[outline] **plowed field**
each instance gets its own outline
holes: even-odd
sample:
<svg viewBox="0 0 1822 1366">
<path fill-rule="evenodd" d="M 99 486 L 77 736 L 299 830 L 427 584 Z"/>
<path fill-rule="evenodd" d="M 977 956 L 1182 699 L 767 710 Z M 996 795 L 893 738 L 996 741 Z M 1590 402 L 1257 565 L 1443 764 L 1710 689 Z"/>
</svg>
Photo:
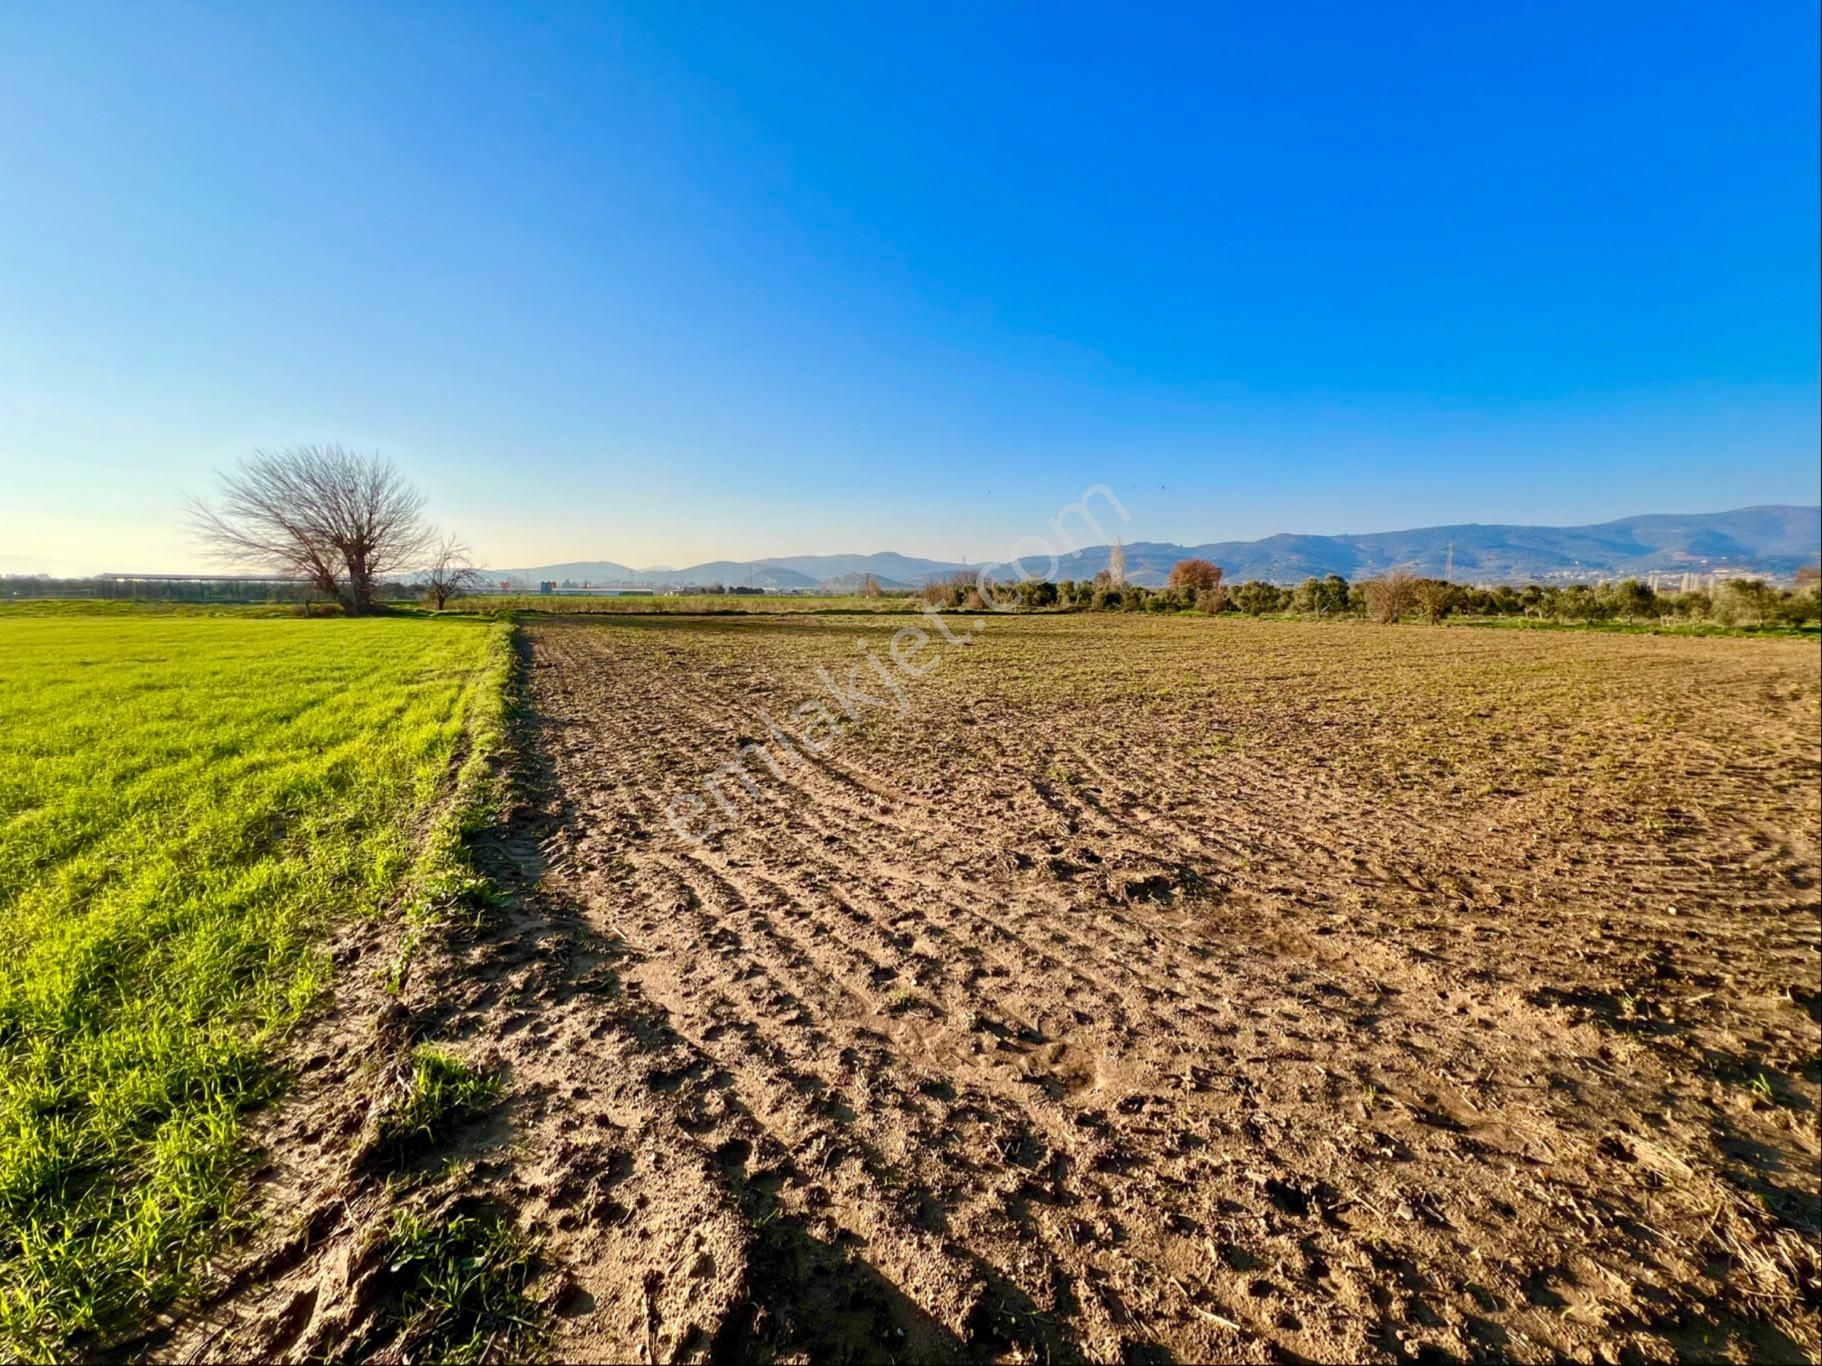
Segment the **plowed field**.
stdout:
<svg viewBox="0 0 1822 1366">
<path fill-rule="evenodd" d="M 557 1355 L 1291 1359 L 1814 1354 L 1817 1231 L 1818 659 L 1812 644 L 1351 626 L 1061 617 L 950 622 L 966 646 L 932 630 L 915 681 L 887 662 L 889 627 L 862 620 L 552 622 L 532 629 L 530 692 L 547 770 L 528 873 L 565 917 L 542 967 L 505 967 L 525 1008 L 501 1025 L 498 986 L 479 992 L 456 1024 L 508 1068 L 523 1148 L 509 1183 L 573 1285 L 558 1297 Z"/>
</svg>

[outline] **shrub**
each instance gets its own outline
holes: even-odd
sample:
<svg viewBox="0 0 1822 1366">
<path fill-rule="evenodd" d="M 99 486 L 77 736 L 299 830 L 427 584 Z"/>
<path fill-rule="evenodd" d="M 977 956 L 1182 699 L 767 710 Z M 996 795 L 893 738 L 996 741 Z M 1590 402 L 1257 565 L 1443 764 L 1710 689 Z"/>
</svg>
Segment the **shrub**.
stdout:
<svg viewBox="0 0 1822 1366">
<path fill-rule="evenodd" d="M 1375 621 L 1383 623 L 1396 623 L 1417 606 L 1416 578 L 1407 571 L 1396 568 L 1377 579 L 1369 581 L 1361 586 L 1368 610 Z"/>
<path fill-rule="evenodd" d="M 1232 594 L 1233 606 L 1252 617 L 1282 610 L 1286 597 L 1285 593 L 1275 585 L 1257 580 L 1244 582 Z"/>
</svg>

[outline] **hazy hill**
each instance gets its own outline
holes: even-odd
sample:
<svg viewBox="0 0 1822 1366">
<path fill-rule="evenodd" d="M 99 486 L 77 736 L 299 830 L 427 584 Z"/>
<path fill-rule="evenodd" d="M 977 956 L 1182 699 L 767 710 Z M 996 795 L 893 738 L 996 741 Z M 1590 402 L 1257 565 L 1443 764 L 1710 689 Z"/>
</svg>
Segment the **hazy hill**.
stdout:
<svg viewBox="0 0 1822 1366">
<path fill-rule="evenodd" d="M 1489 582 L 1625 576 L 1659 570 L 1748 570 L 1781 578 L 1822 557 L 1822 508 L 1777 505 L 1701 514 L 1653 514 L 1577 527 L 1469 524 L 1364 534 L 1314 535 L 1281 533 L 1258 540 L 1185 545 L 1136 541 L 1126 547 L 1127 577 L 1142 584 L 1162 584 L 1174 562 L 1189 556 L 1208 558 L 1224 568 L 1230 581 L 1255 578 L 1284 583 L 1335 572 L 1355 581 L 1399 566 L 1426 575 L 1442 575 L 1453 547 L 1454 574 L 1458 581 Z M 871 573 L 884 588 L 915 586 L 955 573 L 959 564 L 883 552 L 869 555 L 786 556 L 745 562 L 719 561 L 668 571 L 639 572 L 609 561 L 574 562 L 490 573 L 532 582 L 547 579 L 667 586 L 716 583 L 806 589 L 829 583 L 856 584 Z M 1108 566 L 1109 547 L 1097 545 L 1062 558 L 1055 573 L 1058 578 L 1089 578 Z"/>
<path fill-rule="evenodd" d="M 603 583 L 628 581 L 642 576 L 638 572 L 624 565 L 608 561 L 583 561 L 558 563 L 523 569 L 490 569 L 484 572 L 490 577 L 526 578 L 534 587 L 538 581 L 547 580 Z"/>
<path fill-rule="evenodd" d="M 1822 555 L 1822 507 L 1769 506 L 1710 514 L 1656 514 L 1579 527 L 1467 524 L 1354 535 L 1276 535 L 1254 541 L 1209 543 L 1192 546 L 1139 542 L 1126 547 L 1127 574 L 1135 583 L 1163 583 L 1173 563 L 1186 556 L 1204 557 L 1222 566 L 1230 580 L 1258 579 L 1286 583 L 1334 572 L 1354 581 L 1400 567 L 1425 575 L 1442 576 L 1453 552 L 1453 574 L 1458 581 L 1491 582 L 1623 576 L 1657 571 L 1741 569 L 1783 577 Z M 1107 567 L 1109 549 L 1103 545 L 1064 558 L 1057 572 L 1060 577 L 1087 578 Z"/>
<path fill-rule="evenodd" d="M 857 554 L 785 557 L 758 561 L 762 565 L 786 568 L 823 580 L 871 574 L 884 585 L 887 579 L 908 584 L 919 584 L 951 574 L 957 566 L 947 562 L 906 556 L 889 551 L 865 555 Z"/>
<path fill-rule="evenodd" d="M 881 591 L 906 591 L 921 585 L 887 578 L 877 574 L 855 572 L 836 576 L 818 583 L 817 588 L 819 592 L 835 595 L 864 593 L 869 576 Z"/>
</svg>

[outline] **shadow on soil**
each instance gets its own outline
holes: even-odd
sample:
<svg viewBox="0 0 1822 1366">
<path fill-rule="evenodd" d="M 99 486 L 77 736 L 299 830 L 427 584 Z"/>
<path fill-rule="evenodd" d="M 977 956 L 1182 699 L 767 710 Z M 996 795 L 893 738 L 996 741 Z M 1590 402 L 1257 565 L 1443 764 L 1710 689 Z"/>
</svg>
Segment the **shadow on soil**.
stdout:
<svg viewBox="0 0 1822 1366">
<path fill-rule="evenodd" d="M 788 1156 L 750 1171 L 755 1144 L 747 1137 L 715 1138 L 728 1132 L 756 1136 L 773 1148 L 763 1124 L 735 1095 L 731 1079 L 675 1030 L 662 1010 L 624 991 L 617 969 L 631 950 L 602 933 L 549 889 L 546 845 L 578 812 L 560 789 L 537 712 L 523 697 L 514 719 L 517 758 L 514 813 L 504 826 L 479 837 L 472 852 L 476 866 L 504 893 L 503 906 L 482 919 L 465 946 L 469 959 L 483 962 L 482 976 L 500 982 L 540 953 L 539 943 L 560 937 L 569 944 L 563 982 L 544 981 L 538 994 L 545 1006 L 588 992 L 647 1053 L 664 1056 L 666 1066 L 645 1078 L 652 1095 L 677 1107 L 684 1130 L 712 1129 L 701 1136 L 726 1204 L 738 1212 L 750 1235 L 746 1267 L 724 1269 L 743 1278 L 745 1294 L 712 1337 L 695 1332 L 665 1354 L 674 1359 L 859 1361 L 884 1357 L 934 1361 L 973 1359 L 1021 1348 L 1057 1362 L 1080 1358 L 1079 1350 L 1028 1299 L 981 1262 L 972 1267 L 985 1289 L 962 1337 L 940 1323 L 861 1255 L 860 1240 L 845 1234 L 829 1239 L 782 1205 L 778 1194 L 787 1181 L 807 1179 Z M 470 1133 L 468 1148 L 505 1156 L 521 1136 L 489 1123 Z M 522 636 L 518 645 L 524 679 L 538 664 Z M 575 1296 L 559 1308 L 566 1314 L 590 1312 L 589 1296 Z M 664 1272 L 655 1268 L 645 1273 L 648 1298 L 660 1288 Z M 711 1125 L 692 1125 L 687 1117 L 706 1108 L 719 1118 Z M 427 1021 L 433 1032 L 476 1001 Z M 706 1090 L 718 1093 L 707 1108 L 698 1103 Z"/>
</svg>

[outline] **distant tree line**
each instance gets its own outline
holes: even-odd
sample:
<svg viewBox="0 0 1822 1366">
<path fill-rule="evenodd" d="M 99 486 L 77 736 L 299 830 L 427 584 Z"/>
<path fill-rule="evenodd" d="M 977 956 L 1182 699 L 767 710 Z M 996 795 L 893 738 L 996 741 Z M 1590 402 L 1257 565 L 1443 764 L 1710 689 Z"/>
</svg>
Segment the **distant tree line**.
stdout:
<svg viewBox="0 0 1822 1366">
<path fill-rule="evenodd" d="M 1624 622 L 1631 623 L 1709 622 L 1731 626 L 1796 626 L 1820 620 L 1817 571 L 1805 570 L 1794 587 L 1782 588 L 1757 578 L 1725 579 L 1715 591 L 1660 592 L 1637 578 L 1591 584 L 1470 587 L 1396 570 L 1354 584 L 1336 574 L 1308 578 L 1291 588 L 1255 579 L 1229 586 L 1220 567 L 1203 560 L 1184 560 L 1175 567 L 1166 586 L 1157 589 L 1116 581 L 1107 571 L 1090 580 L 985 582 L 966 570 L 922 590 L 918 596 L 933 606 L 975 611 L 994 603 L 1029 610 L 1232 613 L 1317 619 L 1352 617 L 1391 623 L 1415 620 L 1437 623 L 1449 617 L 1523 618 L 1564 623 Z"/>
</svg>

